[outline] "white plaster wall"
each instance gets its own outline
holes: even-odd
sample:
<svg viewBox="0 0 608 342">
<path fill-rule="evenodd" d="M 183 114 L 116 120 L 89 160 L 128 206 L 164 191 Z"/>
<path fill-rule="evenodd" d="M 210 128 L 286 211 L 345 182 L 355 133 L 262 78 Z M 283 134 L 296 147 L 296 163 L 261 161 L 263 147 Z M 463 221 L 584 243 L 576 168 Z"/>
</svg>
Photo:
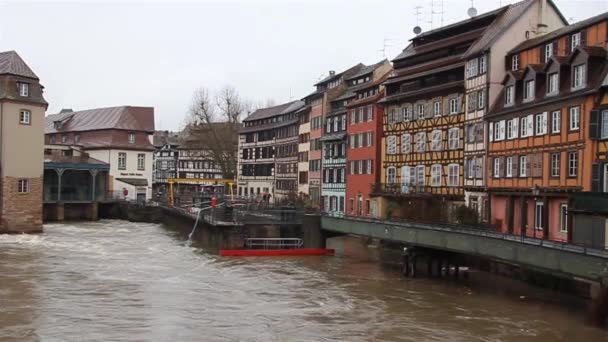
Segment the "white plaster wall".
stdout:
<svg viewBox="0 0 608 342">
<path fill-rule="evenodd" d="M 127 199 L 136 200 L 137 189 L 135 187 L 116 180 L 116 178 L 136 178 L 147 179 L 148 185 L 146 188 L 146 198 L 150 199 L 152 195 L 153 151 L 120 150 L 112 149 L 105 150 L 93 150 L 87 151 L 91 157 L 108 163 L 110 164 L 110 176 L 112 176 L 112 190 L 122 190 L 123 188 L 127 188 L 129 192 Z M 118 157 L 121 152 L 127 153 L 126 170 L 118 170 Z M 145 166 L 144 170 L 138 170 L 137 163 L 138 154 L 142 153 L 145 154 Z"/>
</svg>

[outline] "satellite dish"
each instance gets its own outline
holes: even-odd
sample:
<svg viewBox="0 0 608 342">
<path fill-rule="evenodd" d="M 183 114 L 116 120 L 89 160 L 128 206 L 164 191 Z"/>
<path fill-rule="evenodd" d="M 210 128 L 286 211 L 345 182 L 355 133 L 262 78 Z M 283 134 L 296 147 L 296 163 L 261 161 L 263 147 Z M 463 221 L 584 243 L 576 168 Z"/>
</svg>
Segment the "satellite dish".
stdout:
<svg viewBox="0 0 608 342">
<path fill-rule="evenodd" d="M 474 7 L 472 7 L 467 10 L 467 14 L 471 17 L 475 17 L 477 14 L 477 9 Z"/>
<path fill-rule="evenodd" d="M 413 32 L 416 34 L 420 34 L 422 31 L 421 27 L 417 26 L 415 28 L 414 26 Z"/>
</svg>

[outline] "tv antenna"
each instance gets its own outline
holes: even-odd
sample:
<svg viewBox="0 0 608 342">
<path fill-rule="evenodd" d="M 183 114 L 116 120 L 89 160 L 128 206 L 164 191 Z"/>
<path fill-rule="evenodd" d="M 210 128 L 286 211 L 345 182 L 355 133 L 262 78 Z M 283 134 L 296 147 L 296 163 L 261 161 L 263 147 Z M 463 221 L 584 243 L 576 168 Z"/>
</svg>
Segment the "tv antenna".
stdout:
<svg viewBox="0 0 608 342">
<path fill-rule="evenodd" d="M 477 9 L 474 6 L 474 0 L 471 0 L 471 7 L 467 10 L 467 14 L 472 18 L 476 16 L 478 12 L 477 13 Z"/>
<path fill-rule="evenodd" d="M 421 6 L 417 6 L 413 9 L 415 9 L 416 22 L 416 26 L 414 27 L 413 32 L 417 35 L 421 33 L 422 31 L 421 27 L 419 25 L 419 16 L 421 15 L 421 11 L 419 10 L 423 7 Z"/>
<path fill-rule="evenodd" d="M 383 58 L 386 58 L 386 48 L 389 47 L 390 47 L 394 46 L 386 43 L 392 41 L 395 39 L 386 38 L 386 36 L 383 40 L 383 45 L 382 49 L 381 49 L 377 51 L 382 52 Z"/>
<path fill-rule="evenodd" d="M 436 14 L 440 14 L 441 16 L 441 26 L 439 27 L 443 26 L 443 13 L 444 15 L 443 6 L 443 0 L 440 0 L 439 3 L 441 9 L 439 11 L 435 11 L 436 5 L 437 5 L 435 1 L 436 0 L 431 0 L 431 4 L 430 2 L 431 8 L 431 15 L 429 23 L 431 24 L 431 29 L 433 29 L 434 17 Z"/>
</svg>

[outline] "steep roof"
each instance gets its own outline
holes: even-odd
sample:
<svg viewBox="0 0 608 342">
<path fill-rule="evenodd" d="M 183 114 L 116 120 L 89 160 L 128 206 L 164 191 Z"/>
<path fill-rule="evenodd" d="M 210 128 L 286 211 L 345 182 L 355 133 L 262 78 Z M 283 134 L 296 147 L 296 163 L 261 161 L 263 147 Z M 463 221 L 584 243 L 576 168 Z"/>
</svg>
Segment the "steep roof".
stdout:
<svg viewBox="0 0 608 342">
<path fill-rule="evenodd" d="M 153 137 L 153 145 L 156 147 L 161 147 L 168 144 L 172 145 L 176 145 L 178 144 L 179 134 L 178 132 L 164 131 L 155 131 Z"/>
<path fill-rule="evenodd" d="M 295 103 L 300 101 L 294 101 L 275 106 L 263 108 L 258 109 L 252 113 L 246 118 L 243 120 L 244 122 L 263 119 L 283 114 L 285 110 Z"/>
<path fill-rule="evenodd" d="M 313 85 L 315 86 L 323 84 L 338 78 L 342 76 L 343 75 L 348 76 L 346 75 L 350 72 L 359 68 L 361 68 L 365 67 L 365 65 L 361 63 L 359 63 L 339 73 L 336 73 L 332 75 L 331 74 L 315 84 Z"/>
<path fill-rule="evenodd" d="M 358 78 L 373 72 L 378 68 L 382 66 L 383 64 L 388 63 L 388 59 L 384 59 L 372 65 L 362 67 L 358 72 L 351 76 L 346 79 L 346 80 L 350 80 Z"/>
<path fill-rule="evenodd" d="M 604 20 L 608 20 L 608 12 L 606 12 L 595 16 L 575 23 L 561 28 L 548 33 L 542 36 L 530 39 L 523 42 L 518 45 L 509 52 L 509 54 L 520 52 L 543 43 L 551 41 L 561 36 L 578 31 L 582 29 Z"/>
<path fill-rule="evenodd" d="M 440 34 L 455 28 L 461 26 L 469 24 L 489 18 L 489 17 L 498 15 L 502 11 L 506 10 L 510 6 L 504 6 L 497 9 L 478 15 L 468 19 L 462 20 L 452 24 L 448 25 L 435 29 L 424 32 L 418 35 L 411 39 L 412 41 L 419 40 L 426 38 L 431 38 L 432 36 Z"/>
<path fill-rule="evenodd" d="M 150 133 L 154 133 L 154 107 L 149 107 L 121 106 L 117 107 L 98 108 L 74 112 L 65 112 L 60 114 L 48 115 L 46 121 L 45 133 L 51 133 L 75 131 L 84 131 L 113 129 L 139 131 L 145 131 Z M 55 129 L 55 122 L 62 122 L 62 127 L 59 129 Z"/>
<path fill-rule="evenodd" d="M 30 78 L 39 80 L 37 76 L 29 67 L 19 55 L 14 51 L 8 51 L 4 52 L 0 52 L 0 74 L 10 74 Z"/>
</svg>

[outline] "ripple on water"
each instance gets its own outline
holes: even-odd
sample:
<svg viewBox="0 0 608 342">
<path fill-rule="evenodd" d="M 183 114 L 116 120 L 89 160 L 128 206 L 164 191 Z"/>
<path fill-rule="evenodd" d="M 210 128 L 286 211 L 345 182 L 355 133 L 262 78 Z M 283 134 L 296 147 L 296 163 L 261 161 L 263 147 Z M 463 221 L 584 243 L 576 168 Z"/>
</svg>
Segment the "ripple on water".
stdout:
<svg viewBox="0 0 608 342">
<path fill-rule="evenodd" d="M 37 235 L 0 235 L 0 340 L 66 340 L 253 341 L 539 341 L 575 338 L 587 341 L 607 340 L 605 332 L 586 326 L 563 311 L 547 306 L 531 306 L 501 297 L 473 293 L 460 286 L 417 279 L 403 279 L 398 274 L 382 270 L 373 264 L 328 257 L 282 258 L 224 258 L 209 254 L 178 239 L 175 234 L 158 225 L 111 221 L 100 221 L 91 223 L 45 225 L 45 233 Z"/>
</svg>

